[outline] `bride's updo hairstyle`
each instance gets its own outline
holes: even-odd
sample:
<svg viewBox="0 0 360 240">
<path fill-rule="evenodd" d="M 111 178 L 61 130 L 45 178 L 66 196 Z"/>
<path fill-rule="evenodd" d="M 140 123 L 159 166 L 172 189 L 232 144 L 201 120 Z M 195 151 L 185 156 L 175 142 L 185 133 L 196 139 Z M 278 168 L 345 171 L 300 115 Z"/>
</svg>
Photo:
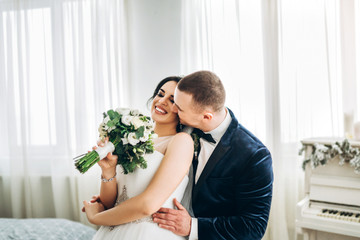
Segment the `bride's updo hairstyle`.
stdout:
<svg viewBox="0 0 360 240">
<path fill-rule="evenodd" d="M 153 94 L 149 99 L 147 102 L 147 105 L 150 106 L 151 104 L 151 103 L 155 97 L 156 96 L 163 85 L 170 81 L 175 81 L 173 82 L 179 83 L 179 81 L 183 78 L 176 76 L 169 76 L 171 77 L 167 77 L 159 82 L 153 93 Z"/>
<path fill-rule="evenodd" d="M 221 81 L 217 75 L 209 71 L 198 71 L 186 76 L 181 80 L 177 86 L 177 88 L 181 91 L 191 95 L 193 100 L 195 110 L 200 110 L 209 107 L 215 112 L 219 112 L 224 108 L 226 95 L 224 87 Z"/>
</svg>

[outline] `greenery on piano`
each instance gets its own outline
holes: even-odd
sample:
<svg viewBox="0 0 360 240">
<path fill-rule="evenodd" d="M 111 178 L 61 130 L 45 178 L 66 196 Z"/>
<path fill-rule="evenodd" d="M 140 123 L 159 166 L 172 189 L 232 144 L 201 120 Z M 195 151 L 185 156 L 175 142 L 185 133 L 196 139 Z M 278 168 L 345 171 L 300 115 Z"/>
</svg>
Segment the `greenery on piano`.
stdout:
<svg viewBox="0 0 360 240">
<path fill-rule="evenodd" d="M 312 168 L 316 168 L 320 165 L 324 165 L 333 159 L 338 156 L 339 160 L 339 165 L 342 165 L 346 163 L 350 164 L 350 166 L 354 168 L 355 173 L 360 174 L 360 148 L 352 147 L 347 139 L 344 139 L 343 142 L 337 142 L 331 145 L 325 145 L 316 143 L 311 145 L 312 147 L 312 152 L 307 158 L 303 160 L 302 168 L 305 170 L 305 166 L 310 163 Z M 299 155 L 302 155 L 306 148 L 307 144 L 303 144 L 303 145 L 299 152 Z"/>
</svg>

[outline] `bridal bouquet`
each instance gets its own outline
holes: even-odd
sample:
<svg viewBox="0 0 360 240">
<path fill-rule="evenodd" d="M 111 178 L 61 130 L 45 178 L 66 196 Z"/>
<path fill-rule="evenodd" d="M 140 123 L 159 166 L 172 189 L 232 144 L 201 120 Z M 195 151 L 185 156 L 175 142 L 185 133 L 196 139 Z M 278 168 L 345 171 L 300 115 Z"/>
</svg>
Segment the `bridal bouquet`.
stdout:
<svg viewBox="0 0 360 240">
<path fill-rule="evenodd" d="M 115 110 L 110 110 L 103 114 L 103 120 L 98 129 L 101 140 L 104 140 L 105 137 L 109 137 L 109 142 L 106 143 L 104 147 L 100 147 L 86 154 L 84 154 L 74 158 L 76 168 L 82 173 L 84 173 L 91 167 L 100 160 L 106 157 L 109 152 L 112 152 L 118 156 L 118 162 L 122 167 L 125 174 L 132 173 L 137 167 L 146 168 L 147 164 L 144 155 L 147 153 L 151 153 L 154 151 L 153 140 L 157 135 L 153 132 L 154 126 L 152 120 L 148 117 L 141 114 L 138 110 L 134 110 L 123 108 L 119 108 Z"/>
</svg>

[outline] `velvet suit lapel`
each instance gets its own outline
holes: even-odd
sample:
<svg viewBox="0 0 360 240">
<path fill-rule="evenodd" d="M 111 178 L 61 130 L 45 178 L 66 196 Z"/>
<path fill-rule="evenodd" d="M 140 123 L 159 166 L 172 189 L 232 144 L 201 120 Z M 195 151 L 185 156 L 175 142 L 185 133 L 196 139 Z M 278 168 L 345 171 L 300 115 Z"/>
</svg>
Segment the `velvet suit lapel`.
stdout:
<svg viewBox="0 0 360 240">
<path fill-rule="evenodd" d="M 230 146 L 224 146 L 221 141 L 219 143 L 214 150 L 214 151 L 210 157 L 196 184 L 194 185 L 193 192 L 193 199 L 196 199 L 198 192 L 201 186 L 205 181 L 207 179 L 211 172 L 218 162 L 225 154 L 230 148 Z"/>
</svg>

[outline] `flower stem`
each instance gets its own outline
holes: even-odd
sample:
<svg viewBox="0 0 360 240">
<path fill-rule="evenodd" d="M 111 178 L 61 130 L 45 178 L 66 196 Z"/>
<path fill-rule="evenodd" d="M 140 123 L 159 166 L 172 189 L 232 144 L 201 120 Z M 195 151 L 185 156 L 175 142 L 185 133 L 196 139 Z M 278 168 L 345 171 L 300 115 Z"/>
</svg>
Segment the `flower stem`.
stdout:
<svg viewBox="0 0 360 240">
<path fill-rule="evenodd" d="M 98 153 L 94 150 L 84 155 L 81 155 L 75 158 L 74 159 L 76 168 L 80 171 L 79 172 L 83 174 L 84 173 L 100 160 L 101 160 Z M 121 140 L 116 138 L 111 141 L 113 144 L 115 148 Z"/>
<path fill-rule="evenodd" d="M 84 173 L 96 163 L 100 160 L 98 153 L 94 150 L 82 157 L 77 159 L 77 158 L 74 159 L 76 168 L 78 169 L 80 173 Z"/>
</svg>

